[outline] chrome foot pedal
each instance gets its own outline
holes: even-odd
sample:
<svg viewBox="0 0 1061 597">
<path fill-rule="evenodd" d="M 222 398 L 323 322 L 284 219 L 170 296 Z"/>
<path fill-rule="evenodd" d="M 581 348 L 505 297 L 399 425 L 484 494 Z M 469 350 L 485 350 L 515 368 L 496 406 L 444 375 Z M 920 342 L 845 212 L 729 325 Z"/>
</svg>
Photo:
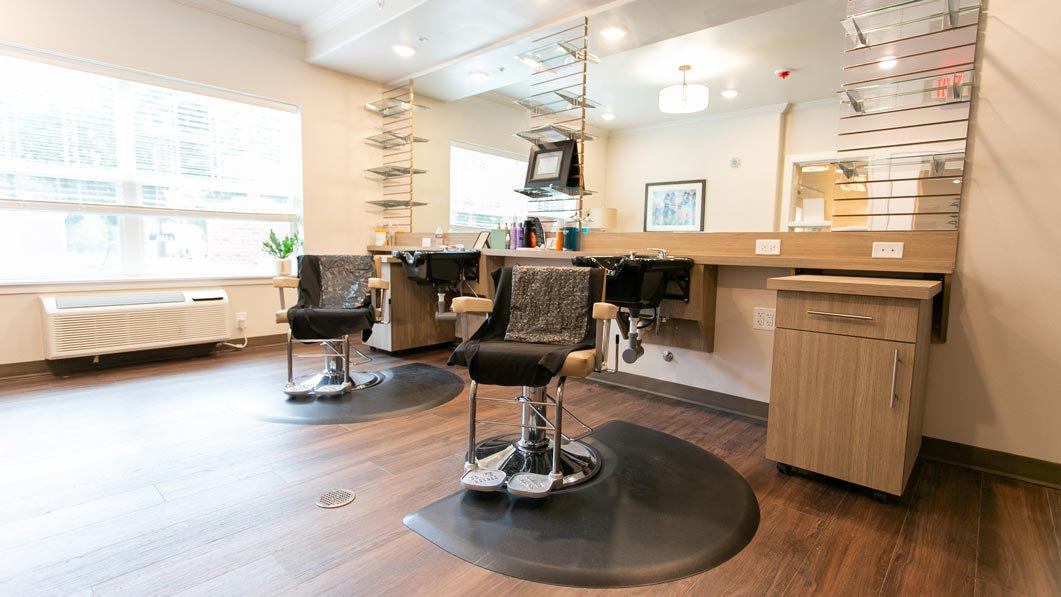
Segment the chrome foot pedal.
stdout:
<svg viewBox="0 0 1061 597">
<path fill-rule="evenodd" d="M 331 396 L 343 394 L 346 391 L 351 387 L 351 383 L 347 382 L 342 384 L 328 384 L 317 386 L 314 391 L 317 395 L 324 396 Z"/>
<path fill-rule="evenodd" d="M 507 487 L 509 493 L 518 496 L 532 498 L 543 498 L 549 495 L 553 486 L 553 480 L 547 475 L 524 472 L 515 474 L 509 479 Z"/>
<path fill-rule="evenodd" d="M 284 386 L 283 392 L 288 395 L 293 397 L 300 396 L 305 396 L 313 393 L 315 389 L 314 386 L 302 384 L 288 384 Z"/>
<path fill-rule="evenodd" d="M 485 492 L 491 492 L 496 491 L 503 486 L 507 476 L 504 472 L 494 469 L 488 469 L 481 468 L 465 472 L 461 478 L 461 484 L 464 489 Z"/>
</svg>

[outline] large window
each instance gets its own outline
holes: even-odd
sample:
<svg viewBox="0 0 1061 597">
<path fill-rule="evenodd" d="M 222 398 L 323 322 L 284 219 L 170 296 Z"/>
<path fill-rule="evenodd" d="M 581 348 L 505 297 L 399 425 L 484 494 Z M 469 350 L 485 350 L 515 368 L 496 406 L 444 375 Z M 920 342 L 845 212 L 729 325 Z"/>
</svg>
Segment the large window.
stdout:
<svg viewBox="0 0 1061 597">
<path fill-rule="evenodd" d="M 524 219 L 528 210 L 527 197 L 513 191 L 524 186 L 528 160 L 500 151 L 453 143 L 450 150 L 450 224 L 480 228 L 496 228 L 499 222 L 510 222 L 514 218 Z"/>
<path fill-rule="evenodd" d="M 206 277 L 268 274 L 272 264 L 260 247 L 270 228 L 282 236 L 295 230 L 300 206 L 301 170 L 299 116 L 295 107 L 244 102 L 176 88 L 8 56 L 0 56 L 0 223 L 0 232 L 8 251 L 0 272 L 0 281 L 92 280 L 149 277 Z"/>
</svg>

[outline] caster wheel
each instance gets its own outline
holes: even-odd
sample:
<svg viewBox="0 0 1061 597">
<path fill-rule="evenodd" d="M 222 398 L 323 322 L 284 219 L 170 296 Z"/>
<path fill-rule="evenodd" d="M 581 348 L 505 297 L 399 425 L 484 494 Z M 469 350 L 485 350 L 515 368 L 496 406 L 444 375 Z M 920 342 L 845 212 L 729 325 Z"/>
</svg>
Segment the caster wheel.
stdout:
<svg viewBox="0 0 1061 597">
<path fill-rule="evenodd" d="M 889 501 L 889 495 L 883 492 L 879 491 L 873 491 L 873 499 L 878 502 L 886 505 Z"/>
<path fill-rule="evenodd" d="M 777 471 L 780 473 L 788 475 L 791 474 L 792 467 L 790 465 L 778 462 L 776 465 Z"/>
</svg>

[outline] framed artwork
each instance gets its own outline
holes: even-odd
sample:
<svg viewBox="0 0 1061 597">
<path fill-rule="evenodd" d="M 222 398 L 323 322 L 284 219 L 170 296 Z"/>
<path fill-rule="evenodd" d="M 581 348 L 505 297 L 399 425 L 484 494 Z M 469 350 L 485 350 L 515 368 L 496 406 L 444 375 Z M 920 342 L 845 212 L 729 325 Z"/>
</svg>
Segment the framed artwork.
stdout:
<svg viewBox="0 0 1061 597">
<path fill-rule="evenodd" d="M 644 231 L 702 231 L 704 227 L 704 215 L 706 179 L 698 180 L 651 183 L 646 184 Z"/>
<path fill-rule="evenodd" d="M 552 186 L 567 186 L 572 172 L 572 162 L 575 157 L 575 141 L 564 141 L 556 143 L 543 143 L 535 146 L 528 161 L 528 167 L 526 179 L 526 186 L 532 188 Z"/>
</svg>

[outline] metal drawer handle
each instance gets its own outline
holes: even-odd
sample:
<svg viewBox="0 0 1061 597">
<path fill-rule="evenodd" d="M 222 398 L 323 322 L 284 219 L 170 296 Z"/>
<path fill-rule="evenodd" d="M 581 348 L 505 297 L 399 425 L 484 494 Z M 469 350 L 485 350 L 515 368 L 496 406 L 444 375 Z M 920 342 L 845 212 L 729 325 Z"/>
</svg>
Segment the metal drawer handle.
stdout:
<svg viewBox="0 0 1061 597">
<path fill-rule="evenodd" d="M 898 349 L 895 349 L 893 359 L 893 367 L 889 400 L 889 404 L 890 408 L 894 408 L 896 393 L 897 374 L 899 362 L 899 353 Z"/>
<path fill-rule="evenodd" d="M 868 316 L 848 314 L 808 310 L 807 313 L 811 315 L 816 315 L 851 319 L 864 320 L 869 321 L 873 320 L 874 317 Z"/>
</svg>

